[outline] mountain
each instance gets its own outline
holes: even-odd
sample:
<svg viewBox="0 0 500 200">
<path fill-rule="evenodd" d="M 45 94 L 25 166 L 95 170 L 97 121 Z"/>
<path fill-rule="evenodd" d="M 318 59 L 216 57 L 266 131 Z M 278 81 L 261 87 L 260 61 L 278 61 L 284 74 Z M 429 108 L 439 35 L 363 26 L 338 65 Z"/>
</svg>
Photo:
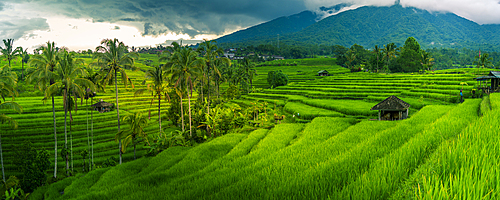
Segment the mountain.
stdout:
<svg viewBox="0 0 500 200">
<path fill-rule="evenodd" d="M 310 11 L 303 11 L 303 12 L 293 15 L 285 17 L 281 17 L 249 28 L 235 32 L 217 39 L 216 39 L 218 43 L 237 42 L 243 42 L 248 40 L 252 41 L 256 38 L 270 36 L 277 37 L 278 34 L 282 35 L 284 34 L 297 32 L 315 23 L 318 16 L 314 13 Z"/>
<path fill-rule="evenodd" d="M 451 13 L 433 13 L 428 11 L 410 7 L 403 7 L 399 5 L 394 5 L 389 7 L 364 6 L 353 10 L 349 10 L 330 16 L 297 31 L 280 35 L 280 43 L 289 44 L 336 45 L 350 46 L 356 43 L 368 48 L 378 45 L 382 45 L 393 42 L 401 46 L 407 38 L 411 36 L 417 39 L 423 48 L 444 47 L 478 47 L 483 49 L 500 47 L 500 25 L 481 25 Z M 276 38 L 267 38 L 262 35 L 251 36 L 251 32 L 247 32 L 243 29 L 239 34 L 247 36 L 244 40 L 240 39 L 235 35 L 229 35 L 224 37 L 233 37 L 232 43 L 244 45 L 250 43 L 269 43 Z M 269 32 L 265 27 L 256 26 L 246 29 L 255 32 Z M 287 23 L 294 24 L 291 18 Z"/>
</svg>

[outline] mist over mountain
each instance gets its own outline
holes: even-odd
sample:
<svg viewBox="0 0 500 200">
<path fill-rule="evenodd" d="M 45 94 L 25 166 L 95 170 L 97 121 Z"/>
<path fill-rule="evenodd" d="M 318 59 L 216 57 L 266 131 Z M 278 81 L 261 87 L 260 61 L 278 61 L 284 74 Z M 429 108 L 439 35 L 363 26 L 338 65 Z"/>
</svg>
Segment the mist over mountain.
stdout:
<svg viewBox="0 0 500 200">
<path fill-rule="evenodd" d="M 287 17 L 282 17 L 217 39 L 218 43 L 224 43 L 228 45 L 239 46 L 263 44 L 276 44 L 278 34 L 280 34 L 280 43 L 291 45 L 338 45 L 349 46 L 357 44 L 370 48 L 376 45 L 382 45 L 393 42 L 400 47 L 409 36 L 416 38 L 423 48 L 464 48 L 471 48 L 492 49 L 500 47 L 500 25 L 481 25 L 452 13 L 435 12 L 398 5 L 387 7 L 366 6 L 344 11 L 339 13 L 335 13 L 350 5 L 344 4 L 336 7 L 319 9 L 323 14 L 328 12 L 332 15 L 317 21 L 321 16 L 320 12 L 305 11 L 301 13 Z"/>
</svg>

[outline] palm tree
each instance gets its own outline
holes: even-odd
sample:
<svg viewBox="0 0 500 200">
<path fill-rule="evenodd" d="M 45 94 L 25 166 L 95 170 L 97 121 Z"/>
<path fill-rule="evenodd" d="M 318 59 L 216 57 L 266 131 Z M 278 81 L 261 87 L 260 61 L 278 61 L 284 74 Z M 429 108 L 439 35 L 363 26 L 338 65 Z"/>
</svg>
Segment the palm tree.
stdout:
<svg viewBox="0 0 500 200">
<path fill-rule="evenodd" d="M 165 66 L 169 67 L 167 73 L 171 75 L 171 80 L 175 82 L 175 87 L 178 87 L 181 100 L 181 111 L 182 113 L 182 91 L 186 90 L 191 93 L 187 95 L 188 97 L 189 123 L 190 125 L 190 137 L 192 137 L 192 131 L 191 108 L 190 99 L 192 95 L 192 80 L 199 75 L 199 67 L 202 63 L 200 61 L 197 57 L 197 52 L 188 47 L 181 47 L 178 51 L 174 52 L 169 63 Z M 182 128 L 185 132 L 184 127 L 183 114 L 181 113 L 182 123 Z M 184 89 L 183 87 L 183 83 L 186 84 Z"/>
<path fill-rule="evenodd" d="M 121 80 L 127 88 L 127 81 L 129 80 L 124 68 L 130 67 L 130 68 L 134 66 L 134 59 L 138 59 L 139 55 L 135 52 L 131 52 L 127 53 L 127 47 L 121 42 L 116 39 L 106 39 L 101 42 L 101 46 L 97 46 L 95 56 L 98 60 L 102 62 L 102 70 L 105 74 L 103 77 L 103 84 L 110 84 L 114 79 L 116 101 L 116 105 L 118 124 L 118 132 L 120 132 L 120 119 L 119 115 L 118 92 L 117 81 L 119 72 L 121 75 Z M 122 162 L 121 139 L 119 139 L 119 164 L 123 163 Z"/>
<path fill-rule="evenodd" d="M 163 93 L 164 98 L 169 98 L 167 91 L 167 86 L 164 81 L 165 80 L 167 76 L 162 67 L 158 66 L 154 66 L 153 69 L 148 70 L 146 73 L 146 78 L 152 80 L 152 83 L 147 85 L 147 89 L 140 89 L 135 92 L 134 96 L 136 96 L 140 95 L 146 91 L 150 91 L 153 93 L 153 97 L 151 100 L 150 107 L 157 96 L 158 99 L 158 115 L 159 125 L 160 137 L 162 133 L 161 122 L 161 98 Z M 149 110 L 149 118 L 151 114 L 151 110 Z"/>
<path fill-rule="evenodd" d="M 0 51 L 4 57 L 8 60 L 9 66 L 10 68 L 11 66 L 11 59 L 12 61 L 19 52 L 19 48 L 13 49 L 13 45 L 14 39 L 6 39 L 8 40 L 3 39 L 4 47 L 0 47 Z"/>
<path fill-rule="evenodd" d="M 220 74 L 219 70 L 218 70 L 217 66 L 220 62 L 224 62 L 230 64 L 230 60 L 227 58 L 219 56 L 224 53 L 223 50 L 216 45 L 216 41 L 212 41 L 204 40 L 204 42 L 200 44 L 199 48 L 196 50 L 200 53 L 204 54 L 204 58 L 202 68 L 203 77 L 207 77 L 208 90 L 207 95 L 207 113 L 210 114 L 210 88 L 211 83 L 210 81 L 211 71 L 212 69 L 215 74 Z M 207 125 L 207 133 L 209 133 L 209 129 Z M 203 85 L 201 91 L 203 96 Z"/>
<path fill-rule="evenodd" d="M 14 97 L 18 95 L 18 93 L 15 87 L 17 75 L 8 66 L 4 66 L 0 71 L 0 95 L 2 98 L 4 102 L 5 100 L 6 102 L 5 97 L 11 96 L 14 101 Z"/>
<path fill-rule="evenodd" d="M 492 63 L 492 58 L 490 58 L 488 53 L 483 53 L 485 54 L 474 57 L 476 58 L 474 59 L 478 59 L 472 63 L 476 64 L 477 69 L 478 68 L 487 68 L 491 67 Z"/>
<path fill-rule="evenodd" d="M 375 47 L 372 52 L 376 55 L 377 62 L 376 65 L 376 70 L 377 74 L 380 68 L 379 67 L 380 60 L 379 62 L 380 58 L 380 54 L 381 50 L 378 46 L 379 45 L 375 45 Z"/>
<path fill-rule="evenodd" d="M 103 86 L 99 84 L 99 81 L 100 77 L 98 71 L 94 69 L 93 64 L 89 64 L 86 69 L 87 73 L 86 71 L 87 76 L 85 76 L 85 80 L 86 79 L 93 83 L 96 88 L 97 91 L 103 90 Z M 90 133 L 91 141 L 89 147 L 89 169 L 90 167 L 89 172 L 90 171 L 94 164 L 93 157 L 93 149 L 94 151 L 93 144 L 94 144 L 93 139 L 93 109 L 91 109 L 91 129 Z M 93 98 L 95 95 L 94 90 L 93 92 L 90 88 L 86 88 L 85 95 L 87 110 L 86 115 L 87 113 L 87 134 L 89 138 L 88 127 L 88 107 L 87 102 L 90 97 L 91 101 L 91 104 L 93 104 Z"/>
<path fill-rule="evenodd" d="M 126 115 L 122 118 L 122 122 L 130 125 L 129 129 L 125 130 L 122 130 L 115 135 L 115 141 L 121 141 L 122 138 L 123 140 L 122 146 L 121 148 L 122 152 L 125 152 L 128 145 L 128 144 L 132 143 L 134 147 L 134 161 L 136 158 L 136 144 L 138 143 L 137 138 L 139 137 L 146 138 L 146 134 L 144 130 L 144 127 L 146 127 L 148 122 L 147 121 L 146 117 L 145 117 L 139 112 L 135 112 L 137 113 L 131 113 Z"/>
<path fill-rule="evenodd" d="M 52 96 L 58 93 L 62 88 L 63 98 L 63 104 L 65 115 L 64 121 L 65 139 L 65 148 L 68 148 L 67 141 L 67 116 L 70 105 L 69 99 L 70 100 L 69 96 L 72 94 L 76 97 L 74 99 L 76 102 L 77 97 L 85 97 L 85 88 L 95 89 L 94 85 L 90 80 L 83 78 L 79 78 L 86 75 L 86 71 L 82 68 L 83 60 L 79 59 L 75 59 L 73 54 L 69 53 L 65 50 L 60 53 L 60 57 L 58 60 L 58 66 L 56 74 L 60 79 L 59 81 L 51 85 L 46 91 L 46 96 Z M 66 169 L 69 170 L 68 157 L 66 153 Z M 70 113 L 70 117 L 72 120 L 71 111 Z M 77 109 L 75 102 L 75 108 Z"/>
<path fill-rule="evenodd" d="M 14 102 L 8 101 L 10 102 L 6 102 L 0 103 L 0 109 L 11 109 L 19 113 L 22 113 L 23 108 L 18 104 Z M 10 128 L 16 129 L 17 127 L 18 126 L 16 121 L 10 117 L 6 116 L 4 113 L 0 113 L 0 123 L 3 124 L 5 123 L 10 125 L 12 127 Z M 1 144 L 1 133 L 0 136 L 0 156 L 2 171 L 2 176 L 4 183 L 5 181 L 5 177 L 3 161 L 3 156 Z"/>
<path fill-rule="evenodd" d="M 16 48 L 19 50 L 19 54 L 18 54 L 21 58 L 22 69 L 21 72 L 22 72 L 21 76 L 21 80 L 24 80 L 24 64 L 28 63 L 28 62 L 30 58 L 29 54 L 27 52 L 28 49 L 27 48 L 23 50 L 23 48 L 21 47 Z"/>
<path fill-rule="evenodd" d="M 431 57 L 430 53 L 423 51 L 421 53 L 421 60 L 422 58 L 421 63 L 423 68 L 428 70 L 431 70 L 433 64 L 434 58 Z"/>
<path fill-rule="evenodd" d="M 242 63 L 241 68 L 243 72 L 243 74 L 241 74 L 246 81 L 250 83 L 250 88 L 254 87 L 253 86 L 252 80 L 253 80 L 254 75 L 257 75 L 255 68 L 255 63 L 251 62 L 251 60 L 246 57 L 245 57 Z"/>
<path fill-rule="evenodd" d="M 42 54 L 36 54 L 29 62 L 30 67 L 36 67 L 35 71 L 28 76 L 28 82 L 32 83 L 36 83 L 36 85 L 40 90 L 45 91 L 47 88 L 47 84 L 51 85 L 55 83 L 55 77 L 54 72 L 57 62 L 58 58 L 54 43 L 49 41 L 46 46 L 41 47 L 41 48 L 36 50 L 37 52 L 42 51 Z M 57 135 L 56 124 L 55 111 L 54 96 L 51 96 L 52 102 L 53 119 L 54 127 L 54 139 L 55 143 L 54 148 L 55 159 L 54 164 L 54 178 L 57 178 Z M 49 97 L 45 96 L 44 101 Z"/>
</svg>

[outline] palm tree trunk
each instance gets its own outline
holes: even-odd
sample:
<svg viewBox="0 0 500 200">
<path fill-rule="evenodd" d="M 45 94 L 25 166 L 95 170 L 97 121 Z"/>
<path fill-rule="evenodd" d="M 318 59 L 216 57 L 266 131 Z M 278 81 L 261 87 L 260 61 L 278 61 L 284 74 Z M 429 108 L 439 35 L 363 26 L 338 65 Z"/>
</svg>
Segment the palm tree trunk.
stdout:
<svg viewBox="0 0 500 200">
<path fill-rule="evenodd" d="M 2 177 L 5 184 L 5 175 L 4 171 L 3 158 L 3 154 L 1 144 L 1 134 L 0 137 L 0 157 L 1 163 L 2 173 Z"/>
<path fill-rule="evenodd" d="M 89 172 L 90 170 L 90 142 L 89 127 L 88 112 L 88 97 L 87 95 L 86 104 L 86 112 L 87 128 L 87 136 L 88 142 L 89 162 Z M 84 159 L 84 164 L 85 162 L 85 157 Z"/>
<path fill-rule="evenodd" d="M 118 132 L 120 132 L 120 120 L 119 113 L 118 96 L 117 79 L 117 72 L 115 69 L 115 87 L 116 103 L 117 114 L 118 124 Z M 122 164 L 122 154 L 121 145 L 122 147 L 121 141 L 121 137 L 119 140 L 119 164 Z"/>
<path fill-rule="evenodd" d="M 191 109 L 190 99 L 192 95 L 192 91 L 190 90 L 189 90 L 190 92 L 190 94 L 188 94 L 188 104 L 189 120 L 190 137 L 192 138 L 192 128 Z M 190 89 L 189 87 L 188 85 L 188 90 L 189 88 Z"/>
<path fill-rule="evenodd" d="M 22 64 L 22 73 L 21 80 L 24 80 L 24 62 L 22 61 L 21 60 Z"/>
<path fill-rule="evenodd" d="M 161 93 L 159 93 L 158 96 L 158 110 L 159 124 L 160 138 L 162 135 L 161 120 L 161 115 L 160 111 L 161 105 Z M 134 147 L 135 149 L 135 146 Z"/>
<path fill-rule="evenodd" d="M 184 122 L 184 117 L 183 108 L 183 104 L 182 100 L 183 100 L 182 96 L 182 92 L 181 91 L 180 100 L 181 116 L 181 124 L 183 133 L 185 131 Z"/>
<path fill-rule="evenodd" d="M 94 164 L 94 150 L 93 146 L 94 142 L 93 133 L 93 109 L 91 109 L 91 138 L 92 136 L 91 141 L 91 147 L 92 145 L 91 149 L 92 147 L 91 153 L 92 153 L 91 157 L 92 161 L 91 162 L 91 169 L 93 168 Z M 93 97 L 91 100 L 91 105 L 93 102 Z"/>
<path fill-rule="evenodd" d="M 55 156 L 54 167 L 54 178 L 57 178 L 57 141 L 56 124 L 55 111 L 54 96 L 52 96 L 52 106 L 53 114 L 54 130 L 54 138 L 55 144 L 54 148 L 55 148 L 54 152 Z"/>
<path fill-rule="evenodd" d="M 63 102 L 64 106 L 65 117 L 64 118 L 64 124 L 65 142 L 65 149 L 67 152 L 68 147 L 67 142 L 67 114 L 68 110 L 67 105 L 67 87 L 64 92 Z M 66 151 L 66 156 L 65 154 L 66 160 L 66 172 L 68 176 L 69 174 L 69 155 Z"/>
<path fill-rule="evenodd" d="M 207 71 L 208 71 L 207 76 L 208 91 L 207 94 L 207 114 L 210 115 L 210 64 L 208 64 Z M 209 131 L 209 127 L 207 125 L 206 128 L 207 135 L 210 135 Z"/>
</svg>

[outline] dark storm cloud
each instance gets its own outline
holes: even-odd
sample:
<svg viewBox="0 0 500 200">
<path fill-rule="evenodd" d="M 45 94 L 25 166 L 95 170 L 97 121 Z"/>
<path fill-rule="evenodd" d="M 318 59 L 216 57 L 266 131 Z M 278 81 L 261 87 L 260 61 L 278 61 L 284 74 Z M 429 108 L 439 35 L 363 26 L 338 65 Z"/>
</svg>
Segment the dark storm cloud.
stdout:
<svg viewBox="0 0 500 200">
<path fill-rule="evenodd" d="M 154 35 L 165 32 L 186 33 L 192 36 L 200 34 L 221 34 L 227 31 L 232 31 L 237 28 L 250 26 L 282 16 L 294 14 L 302 11 L 306 9 L 303 0 L 278 0 L 274 1 L 266 0 L 213 0 L 209 1 L 205 0 L 123 0 L 119 1 L 109 0 L 78 0 L 74 1 L 68 0 L 21 0 L 21 2 L 29 2 L 31 6 L 45 7 L 54 13 L 58 13 L 75 18 L 92 18 L 94 22 L 138 22 L 143 23 L 144 27 L 138 27 L 147 35 Z M 6 0 L 12 2 L 20 2 L 15 0 Z"/>
<path fill-rule="evenodd" d="M 32 31 L 37 30 L 48 30 L 49 28 L 46 19 L 40 18 L 24 19 L 26 18 L 13 18 L 6 16 L 0 16 L 1 20 L 0 21 L 0 35 L 3 38 L 9 38 L 18 39 L 22 37 Z"/>
</svg>

